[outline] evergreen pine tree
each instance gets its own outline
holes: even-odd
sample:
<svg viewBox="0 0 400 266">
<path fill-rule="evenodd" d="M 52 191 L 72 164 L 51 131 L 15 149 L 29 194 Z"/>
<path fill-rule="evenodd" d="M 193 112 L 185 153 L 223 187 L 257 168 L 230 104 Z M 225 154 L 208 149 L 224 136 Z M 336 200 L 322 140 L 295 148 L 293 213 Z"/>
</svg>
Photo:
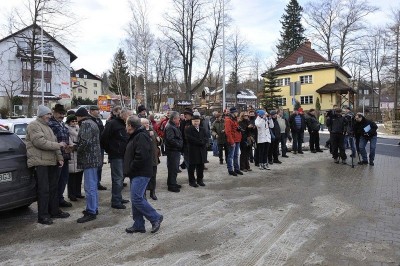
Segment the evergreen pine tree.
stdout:
<svg viewBox="0 0 400 266">
<path fill-rule="evenodd" d="M 305 38 L 304 35 L 305 30 L 301 24 L 301 20 L 303 8 L 299 5 L 297 0 L 291 0 L 288 4 L 285 9 L 285 13 L 283 14 L 281 19 L 282 29 L 280 33 L 281 37 L 277 46 L 277 57 L 278 63 L 299 47 Z"/>
<path fill-rule="evenodd" d="M 264 93 L 265 91 L 263 102 L 263 104 L 266 110 L 269 110 L 279 108 L 279 99 L 283 96 L 278 94 L 282 91 L 281 90 L 277 88 L 277 76 L 274 71 L 272 67 L 268 69 L 266 74 L 265 77 L 266 78 L 265 82 Z"/>
<path fill-rule="evenodd" d="M 109 89 L 114 92 L 121 95 L 128 96 L 129 96 L 129 79 L 128 64 L 124 51 L 120 48 L 114 56 L 114 59 L 112 69 L 110 72 L 109 79 L 110 84 L 109 85 Z"/>
</svg>

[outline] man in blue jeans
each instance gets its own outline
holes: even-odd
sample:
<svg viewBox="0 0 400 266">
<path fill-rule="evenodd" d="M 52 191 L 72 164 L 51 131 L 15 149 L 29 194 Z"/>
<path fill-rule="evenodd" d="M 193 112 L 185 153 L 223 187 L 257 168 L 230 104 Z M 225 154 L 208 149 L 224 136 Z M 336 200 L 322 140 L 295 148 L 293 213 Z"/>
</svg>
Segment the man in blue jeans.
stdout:
<svg viewBox="0 0 400 266">
<path fill-rule="evenodd" d="M 367 165 L 368 161 L 366 149 L 367 142 L 370 142 L 369 164 L 374 167 L 375 152 L 377 140 L 377 130 L 378 128 L 375 122 L 372 121 L 365 118 L 362 113 L 357 113 L 355 116 L 355 130 L 356 138 L 358 137 L 360 139 L 359 143 L 359 147 L 362 158 L 362 161 L 358 163 L 361 165 Z"/>
<path fill-rule="evenodd" d="M 125 203 L 128 203 L 129 201 L 122 198 L 123 181 L 124 177 L 123 172 L 123 161 L 125 150 L 126 145 L 128 141 L 128 135 L 125 128 L 125 121 L 132 113 L 128 108 L 122 108 L 120 112 L 116 114 L 115 118 L 111 120 L 107 123 L 103 132 L 101 136 L 101 144 L 105 151 L 107 152 L 110 164 L 111 171 L 112 185 L 111 194 L 112 192 L 111 203 L 111 207 L 117 209 L 126 209 Z"/>
<path fill-rule="evenodd" d="M 75 114 L 80 125 L 78 136 L 78 143 L 76 147 L 77 153 L 77 169 L 84 169 L 84 187 L 86 198 L 86 208 L 84 211 L 84 216 L 77 220 L 78 223 L 84 223 L 96 219 L 98 212 L 98 189 L 97 185 L 98 181 L 97 172 L 98 167 L 102 164 L 101 155 L 99 135 L 99 129 L 96 123 L 90 118 L 87 110 L 83 107 L 80 107 Z"/>
<path fill-rule="evenodd" d="M 126 229 L 127 233 L 146 233 L 144 217 L 151 222 L 152 226 L 151 234 L 158 231 L 163 220 L 163 216 L 157 213 L 157 211 L 145 200 L 143 196 L 151 176 L 153 175 L 153 153 L 154 153 L 152 141 L 150 136 L 146 130 L 141 124 L 141 120 L 136 115 L 128 118 L 126 125 L 126 130 L 130 136 L 126 149 L 124 160 L 124 175 L 130 177 L 131 183 L 130 187 L 131 191 L 132 215 L 134 222 L 132 226 Z"/>
<path fill-rule="evenodd" d="M 239 126 L 237 119 L 238 111 L 235 107 L 231 107 L 229 111 L 230 111 L 229 115 L 225 119 L 225 123 L 224 125 L 227 142 L 229 147 L 229 151 L 227 161 L 227 166 L 229 175 L 237 176 L 238 174 L 243 176 L 243 172 L 240 170 L 238 158 L 239 158 L 240 146 L 242 135 L 242 130 Z"/>
<path fill-rule="evenodd" d="M 289 123 L 292 135 L 293 142 L 292 143 L 292 150 L 294 154 L 303 154 L 302 147 L 302 145 L 304 137 L 304 131 L 306 127 L 306 124 L 305 119 L 303 114 L 303 110 L 304 109 L 300 108 L 299 109 L 295 109 L 289 119 Z"/>
</svg>

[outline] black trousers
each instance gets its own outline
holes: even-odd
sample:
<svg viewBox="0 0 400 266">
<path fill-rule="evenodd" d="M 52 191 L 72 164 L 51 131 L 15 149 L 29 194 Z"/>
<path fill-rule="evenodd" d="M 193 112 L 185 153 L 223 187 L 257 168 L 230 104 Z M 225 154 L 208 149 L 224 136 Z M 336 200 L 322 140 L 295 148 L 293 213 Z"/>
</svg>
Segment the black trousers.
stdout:
<svg viewBox="0 0 400 266">
<path fill-rule="evenodd" d="M 177 176 L 179 168 L 180 159 L 181 153 L 180 151 L 166 151 L 167 157 L 167 164 L 168 174 L 167 183 L 168 187 L 175 187 L 177 184 Z"/>
<path fill-rule="evenodd" d="M 319 135 L 319 131 L 312 131 L 310 132 L 309 133 L 310 138 L 309 141 L 310 145 L 310 149 L 311 151 L 315 151 L 320 150 Z"/>
<path fill-rule="evenodd" d="M 268 160 L 269 162 L 274 160 L 278 160 L 279 148 L 280 139 L 276 139 L 270 143 L 270 146 L 268 150 Z"/>
<path fill-rule="evenodd" d="M 251 149 L 252 147 L 247 145 L 245 142 L 241 142 L 240 145 L 240 168 L 241 170 L 246 169 L 250 169 L 249 159 L 250 157 Z"/>
<path fill-rule="evenodd" d="M 56 215 L 59 211 L 58 188 L 59 172 L 58 165 L 52 166 L 36 166 L 37 179 L 38 213 L 38 219 L 48 218 L 52 215 Z"/>
<path fill-rule="evenodd" d="M 344 160 L 347 158 L 345 151 L 344 144 L 344 135 L 340 133 L 331 133 L 330 137 L 332 150 L 332 154 L 334 159 L 336 159 L 340 156 L 341 159 Z M 339 149 L 339 153 L 338 151 Z"/>
<path fill-rule="evenodd" d="M 196 171 L 197 180 L 198 184 L 200 182 L 202 182 L 204 176 L 203 171 L 204 173 L 204 163 L 198 164 L 191 164 L 189 163 L 188 169 L 188 173 L 189 183 L 191 184 L 196 183 L 196 179 L 194 173 Z"/>
<path fill-rule="evenodd" d="M 81 172 L 73 173 L 69 173 L 68 187 L 68 196 L 81 196 L 81 189 L 82 183 L 83 171 Z"/>
<path fill-rule="evenodd" d="M 223 158 L 225 158 L 225 162 L 227 162 L 227 157 L 229 152 L 229 148 L 227 143 L 223 144 L 218 144 L 219 155 L 219 159 L 221 163 L 223 160 Z M 223 157 L 223 152 L 224 150 L 225 157 Z"/>
<path fill-rule="evenodd" d="M 147 186 L 147 190 L 155 190 L 156 186 L 156 180 L 157 170 L 157 166 L 153 166 L 153 174 L 149 181 L 148 185 Z"/>
<path fill-rule="evenodd" d="M 267 163 L 267 158 L 268 152 L 267 143 L 269 147 L 269 143 L 267 142 L 263 142 L 265 143 L 259 143 L 257 144 L 258 158 L 258 163 L 261 164 Z"/>
</svg>

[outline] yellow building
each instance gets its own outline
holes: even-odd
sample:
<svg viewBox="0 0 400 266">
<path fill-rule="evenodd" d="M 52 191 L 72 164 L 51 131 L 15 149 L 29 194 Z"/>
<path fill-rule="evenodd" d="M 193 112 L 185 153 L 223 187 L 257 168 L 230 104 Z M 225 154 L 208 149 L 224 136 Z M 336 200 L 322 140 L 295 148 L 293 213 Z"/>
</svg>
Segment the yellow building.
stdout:
<svg viewBox="0 0 400 266">
<path fill-rule="evenodd" d="M 102 80 L 98 77 L 92 74 L 83 68 L 78 70 L 71 72 L 71 92 L 73 97 L 85 99 L 87 98 L 91 100 L 97 100 L 98 96 L 102 94 Z"/>
<path fill-rule="evenodd" d="M 350 85 L 350 75 L 336 63 L 328 61 L 311 48 L 311 43 L 307 40 L 295 51 L 279 63 L 274 69 L 277 76 L 277 83 L 282 92 L 278 93 L 283 96 L 279 101 L 283 109 L 293 110 L 293 97 L 291 94 L 291 88 L 300 87 L 300 91 L 294 98 L 300 103 L 303 110 L 316 109 L 317 98 L 322 110 L 332 109 L 333 105 L 337 105 L 338 107 L 347 106 L 354 107 L 354 97 L 355 91 Z M 261 76 L 265 77 L 266 73 Z"/>
</svg>

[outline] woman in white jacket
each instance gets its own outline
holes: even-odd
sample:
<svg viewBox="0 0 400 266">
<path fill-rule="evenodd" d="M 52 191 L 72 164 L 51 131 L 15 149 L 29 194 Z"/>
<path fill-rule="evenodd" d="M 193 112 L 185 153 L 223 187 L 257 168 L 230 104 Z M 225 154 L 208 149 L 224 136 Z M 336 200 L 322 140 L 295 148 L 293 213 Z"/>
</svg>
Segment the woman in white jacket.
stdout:
<svg viewBox="0 0 400 266">
<path fill-rule="evenodd" d="M 257 117 L 255 121 L 255 126 L 256 124 L 258 134 L 257 137 L 257 147 L 259 163 L 259 167 L 261 170 L 266 169 L 266 170 L 270 170 L 267 159 L 268 152 L 271 141 L 271 137 L 270 128 L 274 128 L 274 124 L 272 120 L 264 110 L 258 110 L 257 112 L 256 110 L 257 116 Z"/>
</svg>

